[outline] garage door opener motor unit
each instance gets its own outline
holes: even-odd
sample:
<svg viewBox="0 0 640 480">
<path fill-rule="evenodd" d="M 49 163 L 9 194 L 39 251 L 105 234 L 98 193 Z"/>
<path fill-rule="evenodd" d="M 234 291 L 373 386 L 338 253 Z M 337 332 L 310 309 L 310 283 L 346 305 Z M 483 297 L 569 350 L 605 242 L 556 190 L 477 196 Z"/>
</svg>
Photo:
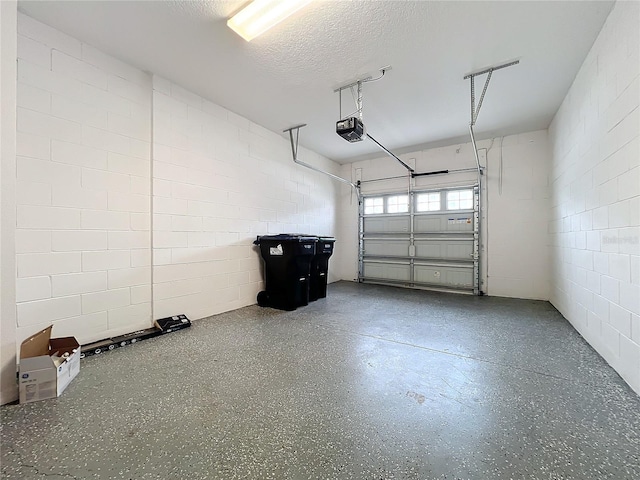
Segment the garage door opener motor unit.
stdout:
<svg viewBox="0 0 640 480">
<path fill-rule="evenodd" d="M 362 141 L 365 131 L 364 125 L 361 120 L 357 117 L 350 117 L 345 119 L 339 120 L 336 124 L 336 131 L 340 136 L 346 140 L 351 143 L 356 142 Z"/>
</svg>

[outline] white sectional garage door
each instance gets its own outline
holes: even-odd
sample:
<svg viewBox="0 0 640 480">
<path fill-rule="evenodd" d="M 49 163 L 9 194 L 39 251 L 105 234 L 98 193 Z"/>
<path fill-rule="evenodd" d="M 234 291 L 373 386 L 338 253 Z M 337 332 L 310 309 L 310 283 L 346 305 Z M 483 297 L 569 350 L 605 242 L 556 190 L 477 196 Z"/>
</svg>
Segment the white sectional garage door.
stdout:
<svg viewBox="0 0 640 480">
<path fill-rule="evenodd" d="M 407 194 L 390 194 L 365 196 L 361 206 L 360 217 L 359 279 L 363 282 L 392 284 L 415 288 L 434 288 L 478 293 L 478 190 L 476 186 L 451 188 L 443 190 L 418 191 Z"/>
</svg>

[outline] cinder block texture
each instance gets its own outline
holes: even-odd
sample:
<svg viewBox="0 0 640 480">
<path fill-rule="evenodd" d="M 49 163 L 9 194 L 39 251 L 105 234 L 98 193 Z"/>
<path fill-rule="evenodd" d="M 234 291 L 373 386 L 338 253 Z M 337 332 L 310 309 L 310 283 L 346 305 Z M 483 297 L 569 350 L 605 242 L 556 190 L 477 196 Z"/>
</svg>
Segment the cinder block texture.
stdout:
<svg viewBox="0 0 640 480">
<path fill-rule="evenodd" d="M 254 303 L 262 285 L 261 260 L 252 243 L 256 235 L 286 232 L 335 235 L 336 185 L 328 178 L 293 164 L 288 139 L 269 131 L 162 78 L 154 77 L 21 13 L 18 17 L 17 211 L 16 239 L 18 296 L 17 301 L 18 342 L 51 321 L 60 327 L 53 332 L 74 333 L 82 343 L 151 326 L 152 319 L 182 313 L 196 319 Z M 335 173 L 338 165 L 301 147 L 300 158 Z"/>
<path fill-rule="evenodd" d="M 640 393 L 640 345 L 638 315 L 640 308 L 640 280 L 634 270 L 640 255 L 640 161 L 639 148 L 640 114 L 639 106 L 640 42 L 639 24 L 640 6 L 637 2 L 617 2 L 581 68 L 549 129 L 552 148 L 550 176 L 551 216 L 549 223 L 552 263 L 551 302 L 636 391 Z M 586 243 L 575 241 L 581 233 L 586 233 Z M 584 284 L 581 280 L 585 270 L 588 282 Z"/>
<path fill-rule="evenodd" d="M 18 179 L 16 244 L 18 269 L 17 323 L 19 341 L 44 324 L 55 322 L 54 334 L 73 333 L 82 343 L 151 326 L 151 300 L 133 287 L 145 286 L 150 290 L 151 266 L 139 266 L 140 250 L 151 252 L 150 225 L 150 193 L 139 185 L 151 185 L 150 130 L 151 79 L 148 75 L 20 13 L 18 19 L 18 73 L 19 107 L 17 119 L 17 175 Z M 132 298 L 140 305 L 137 316 L 126 315 L 124 322 L 115 312 L 132 304 Z"/>
<path fill-rule="evenodd" d="M 294 164 L 288 139 L 260 127 L 160 77 L 154 77 L 153 106 L 153 184 L 154 314 L 159 317 L 180 313 L 196 318 L 237 308 L 255 303 L 256 294 L 263 288 L 260 253 L 252 244 L 257 235 L 292 232 L 335 235 L 337 187 L 331 179 Z M 337 172 L 337 164 L 301 147 L 299 155 L 308 162 L 330 171 Z"/>
</svg>

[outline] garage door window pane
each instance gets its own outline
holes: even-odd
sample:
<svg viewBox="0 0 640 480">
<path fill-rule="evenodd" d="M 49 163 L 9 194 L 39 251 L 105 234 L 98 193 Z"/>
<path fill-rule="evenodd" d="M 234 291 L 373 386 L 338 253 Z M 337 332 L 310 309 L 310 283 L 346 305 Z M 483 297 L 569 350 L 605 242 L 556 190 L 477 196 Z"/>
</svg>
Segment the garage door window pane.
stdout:
<svg viewBox="0 0 640 480">
<path fill-rule="evenodd" d="M 398 196 L 391 196 L 387 198 L 387 213 L 399 213 L 408 212 L 408 195 L 400 195 Z"/>
<path fill-rule="evenodd" d="M 423 193 L 417 195 L 416 211 L 420 212 L 431 211 L 436 211 L 440 210 L 440 193 Z"/>
<path fill-rule="evenodd" d="M 384 213 L 384 197 L 377 197 L 375 198 L 366 198 L 364 201 L 364 214 L 380 214 Z"/>
<path fill-rule="evenodd" d="M 473 209 L 473 190 L 458 190 L 456 191 L 451 191 L 447 192 L 447 210 L 452 210 Z"/>
</svg>

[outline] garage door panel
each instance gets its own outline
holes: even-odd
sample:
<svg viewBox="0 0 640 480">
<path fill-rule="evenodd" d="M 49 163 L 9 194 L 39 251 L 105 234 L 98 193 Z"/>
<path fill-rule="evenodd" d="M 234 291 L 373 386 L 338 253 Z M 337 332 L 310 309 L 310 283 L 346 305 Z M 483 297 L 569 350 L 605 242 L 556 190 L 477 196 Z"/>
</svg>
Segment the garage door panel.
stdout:
<svg viewBox="0 0 640 480">
<path fill-rule="evenodd" d="M 438 241 L 416 241 L 415 244 L 416 256 L 426 258 L 437 258 L 439 259 L 444 257 L 443 248 L 444 246 L 442 242 Z"/>
<path fill-rule="evenodd" d="M 473 212 L 447 212 L 449 213 L 422 215 L 416 215 L 414 222 L 414 229 L 416 233 L 425 232 L 473 232 Z"/>
<path fill-rule="evenodd" d="M 383 280 L 401 281 L 410 282 L 410 264 L 389 263 L 379 262 L 366 262 L 365 260 L 363 271 L 365 279 L 367 278 Z"/>
<path fill-rule="evenodd" d="M 416 264 L 414 267 L 414 282 L 446 287 L 459 288 L 473 288 L 473 267 L 457 267 L 441 265 L 424 265 Z"/>
<path fill-rule="evenodd" d="M 461 260 L 471 260 L 473 253 L 473 240 L 459 240 L 453 241 L 449 239 L 418 239 L 415 241 L 416 257 Z"/>
<path fill-rule="evenodd" d="M 438 232 L 442 230 L 441 226 L 442 220 L 441 215 L 417 215 L 414 220 L 414 228 L 416 232 Z"/>
<path fill-rule="evenodd" d="M 410 228 L 410 216 L 395 216 L 393 217 L 373 217 L 365 218 L 364 223 L 364 233 L 380 233 L 409 232 Z"/>
<path fill-rule="evenodd" d="M 406 257 L 409 253 L 409 239 L 403 240 L 398 240 L 380 239 L 374 240 L 365 238 L 364 243 L 364 254 L 368 256 L 397 256 Z"/>
</svg>

